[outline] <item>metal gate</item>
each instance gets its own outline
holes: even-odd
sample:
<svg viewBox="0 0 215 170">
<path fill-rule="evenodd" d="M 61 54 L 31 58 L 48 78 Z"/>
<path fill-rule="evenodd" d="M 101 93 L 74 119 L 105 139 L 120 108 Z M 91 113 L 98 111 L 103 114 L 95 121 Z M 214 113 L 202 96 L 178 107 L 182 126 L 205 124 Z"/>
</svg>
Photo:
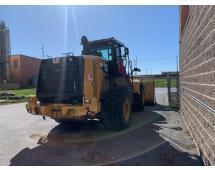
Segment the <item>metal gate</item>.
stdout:
<svg viewBox="0 0 215 170">
<path fill-rule="evenodd" d="M 167 74 L 167 83 L 168 99 L 169 105 L 170 107 L 179 108 L 179 78 L 178 73 L 175 75 Z"/>
</svg>

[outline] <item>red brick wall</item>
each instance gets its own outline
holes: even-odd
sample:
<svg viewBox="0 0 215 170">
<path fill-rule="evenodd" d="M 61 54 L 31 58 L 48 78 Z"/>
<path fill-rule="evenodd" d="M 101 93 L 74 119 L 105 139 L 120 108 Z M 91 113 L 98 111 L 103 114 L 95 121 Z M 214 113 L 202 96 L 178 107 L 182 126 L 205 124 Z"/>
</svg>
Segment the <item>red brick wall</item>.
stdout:
<svg viewBox="0 0 215 170">
<path fill-rule="evenodd" d="M 190 6 L 189 19 L 183 32 L 180 43 L 180 94 L 181 112 L 184 117 L 195 142 L 199 150 L 206 165 L 215 165 L 215 6 Z"/>
<path fill-rule="evenodd" d="M 41 60 L 36 58 L 31 57 L 23 55 L 14 55 L 12 56 L 11 57 L 11 76 L 16 82 L 20 83 L 20 86 L 23 87 L 28 87 L 27 80 L 28 82 L 28 79 L 34 76 L 37 76 Z M 14 60 L 18 60 L 18 64 L 19 63 L 17 68 L 14 68 Z"/>
<path fill-rule="evenodd" d="M 182 35 L 184 28 L 188 18 L 189 14 L 189 6 L 187 5 L 182 5 L 180 8 L 180 35 Z"/>
<path fill-rule="evenodd" d="M 10 76 L 13 81 L 17 82 L 21 82 L 21 78 L 20 63 L 20 55 L 12 55 L 10 58 L 10 70 L 11 76 Z M 14 61 L 17 60 L 18 62 L 17 68 L 14 67 Z"/>
<path fill-rule="evenodd" d="M 21 59 L 21 85 L 22 87 L 26 87 L 28 86 L 27 81 L 30 78 L 34 76 L 37 76 L 38 74 L 40 64 L 41 60 L 34 58 L 26 56 L 22 56 Z"/>
</svg>

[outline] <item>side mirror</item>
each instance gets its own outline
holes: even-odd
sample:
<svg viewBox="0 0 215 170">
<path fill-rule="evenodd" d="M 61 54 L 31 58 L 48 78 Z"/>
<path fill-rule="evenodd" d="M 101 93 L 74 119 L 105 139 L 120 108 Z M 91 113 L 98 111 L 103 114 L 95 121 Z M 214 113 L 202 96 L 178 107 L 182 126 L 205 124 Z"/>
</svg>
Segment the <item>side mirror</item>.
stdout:
<svg viewBox="0 0 215 170">
<path fill-rule="evenodd" d="M 126 47 L 124 50 L 124 52 L 126 56 L 129 55 L 129 49 Z"/>
<path fill-rule="evenodd" d="M 133 71 L 138 72 L 142 71 L 138 68 L 134 68 Z"/>
</svg>

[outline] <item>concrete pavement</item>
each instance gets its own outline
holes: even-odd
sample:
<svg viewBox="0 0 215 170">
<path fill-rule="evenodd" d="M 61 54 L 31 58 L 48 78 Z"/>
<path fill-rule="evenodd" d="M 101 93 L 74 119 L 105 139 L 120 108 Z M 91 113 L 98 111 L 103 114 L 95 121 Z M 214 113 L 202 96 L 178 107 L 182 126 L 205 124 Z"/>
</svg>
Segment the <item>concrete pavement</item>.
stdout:
<svg viewBox="0 0 215 170">
<path fill-rule="evenodd" d="M 61 125 L 50 119 L 44 120 L 39 116 L 35 116 L 28 114 L 25 110 L 24 104 L 14 104 L 10 105 L 0 106 L 0 165 L 202 165 L 200 157 L 179 113 L 171 110 L 167 107 L 159 105 L 152 107 L 145 107 L 144 112 L 133 113 L 132 124 L 129 128 L 119 132 L 110 132 L 106 131 L 101 124 L 93 122 L 81 125 L 78 127 Z M 162 102 L 162 92 L 160 92 L 161 100 Z"/>
</svg>

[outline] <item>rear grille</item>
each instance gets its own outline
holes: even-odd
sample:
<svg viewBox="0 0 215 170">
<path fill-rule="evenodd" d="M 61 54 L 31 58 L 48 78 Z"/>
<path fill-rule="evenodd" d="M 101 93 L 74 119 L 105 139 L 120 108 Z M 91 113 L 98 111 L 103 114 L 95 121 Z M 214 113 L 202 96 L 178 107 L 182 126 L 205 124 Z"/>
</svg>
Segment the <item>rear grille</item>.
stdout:
<svg viewBox="0 0 215 170">
<path fill-rule="evenodd" d="M 55 59 L 47 59 L 42 61 L 39 74 L 37 90 L 37 96 L 40 101 L 44 103 L 54 103 L 77 104 L 82 104 L 83 90 L 83 70 L 84 62 L 82 57 L 77 57 L 71 56 L 73 57 L 65 57 L 59 58 L 59 61 Z"/>
</svg>

